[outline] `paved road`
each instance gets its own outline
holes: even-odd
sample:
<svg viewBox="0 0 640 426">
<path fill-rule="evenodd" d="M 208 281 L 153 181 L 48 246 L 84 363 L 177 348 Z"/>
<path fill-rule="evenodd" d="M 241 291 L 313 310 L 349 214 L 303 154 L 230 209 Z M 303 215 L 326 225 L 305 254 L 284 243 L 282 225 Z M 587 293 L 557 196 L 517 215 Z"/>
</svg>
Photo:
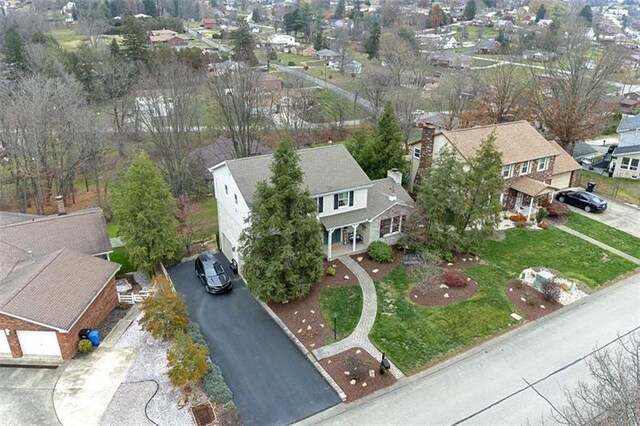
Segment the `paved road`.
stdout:
<svg viewBox="0 0 640 426">
<path fill-rule="evenodd" d="M 347 406 L 336 407 L 307 420 L 304 424 L 336 424 L 345 425 L 368 424 L 493 424 L 539 424 L 542 418 L 550 424 L 551 406 L 535 390 L 557 406 L 562 406 L 565 401 L 562 386 L 573 388 L 577 382 L 588 378 L 584 357 L 588 356 L 593 350 L 640 326 L 640 273 L 538 321 L 532 323 L 459 356 L 442 365 L 399 383 L 387 392 Z"/>
<path fill-rule="evenodd" d="M 370 112 L 374 112 L 374 108 L 372 103 L 361 96 L 357 96 L 351 92 L 350 92 L 324 80 L 311 75 L 296 69 L 272 63 L 271 65 L 279 71 L 288 73 L 297 77 L 304 79 L 313 84 L 331 91 L 351 101 L 352 102 L 357 101 L 358 105 L 366 109 Z"/>
<path fill-rule="evenodd" d="M 225 380 L 234 394 L 234 400 L 246 425 L 261 425 L 290 424 L 341 402 L 337 394 L 250 294 L 240 279 L 235 279 L 233 291 L 225 295 L 215 296 L 207 294 L 195 276 L 193 262 L 187 262 L 174 267 L 169 271 L 176 288 L 185 298 L 192 319 L 199 323 L 205 338 L 209 344 L 213 360 L 221 369 Z"/>
<path fill-rule="evenodd" d="M 214 48 L 224 52 L 229 53 L 233 50 L 230 48 L 210 39 L 202 34 L 201 34 L 195 30 L 190 28 L 186 28 L 186 31 L 197 39 Z"/>
</svg>

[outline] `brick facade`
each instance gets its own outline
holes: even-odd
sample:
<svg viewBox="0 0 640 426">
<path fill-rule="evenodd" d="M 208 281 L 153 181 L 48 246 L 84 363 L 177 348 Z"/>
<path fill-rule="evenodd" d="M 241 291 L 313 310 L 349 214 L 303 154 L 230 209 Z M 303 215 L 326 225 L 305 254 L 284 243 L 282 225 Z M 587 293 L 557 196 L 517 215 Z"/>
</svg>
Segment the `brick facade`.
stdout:
<svg viewBox="0 0 640 426">
<path fill-rule="evenodd" d="M 543 171 L 538 172 L 537 169 L 539 160 L 531 160 L 529 167 L 530 172 L 525 175 L 520 175 L 522 163 L 517 163 L 512 165 L 511 178 L 505 178 L 503 206 L 504 210 L 512 210 L 515 206 L 517 195 L 517 191 L 510 189 L 510 186 L 521 177 L 525 176 L 531 179 L 543 182 L 547 184 L 551 184 L 552 172 L 554 168 L 556 157 L 548 157 L 548 163 L 546 169 Z M 523 200 L 523 204 L 526 205 L 531 201 L 529 196 L 524 195 Z"/>
<path fill-rule="evenodd" d="M 418 166 L 413 183 L 413 195 L 415 195 L 416 189 L 419 188 L 421 182 L 424 174 L 428 174 L 431 167 L 434 147 L 435 130 L 435 126 L 428 123 L 420 123 L 420 127 L 422 128 L 422 134 L 420 148 L 420 157 Z"/>
<path fill-rule="evenodd" d="M 107 285 L 85 312 L 73 328 L 68 333 L 56 332 L 61 352 L 63 359 L 70 359 L 76 354 L 79 338 L 78 334 L 81 328 L 94 328 L 98 326 L 115 307 L 118 302 L 115 280 L 114 276 Z M 36 331 L 54 331 L 50 328 L 1 314 L 0 314 L 0 330 L 10 329 L 10 333 L 7 337 L 14 358 L 19 358 L 23 356 L 17 335 L 17 330 Z M 102 339 L 107 336 L 101 336 Z"/>
</svg>

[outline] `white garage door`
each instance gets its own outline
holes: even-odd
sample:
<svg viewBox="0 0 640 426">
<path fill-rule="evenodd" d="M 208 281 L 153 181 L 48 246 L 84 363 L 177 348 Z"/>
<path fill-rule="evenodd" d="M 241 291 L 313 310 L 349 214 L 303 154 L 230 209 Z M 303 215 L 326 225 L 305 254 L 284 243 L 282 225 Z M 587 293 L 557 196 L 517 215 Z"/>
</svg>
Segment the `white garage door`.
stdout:
<svg viewBox="0 0 640 426">
<path fill-rule="evenodd" d="M 232 248 L 233 248 L 232 244 L 225 234 L 221 232 L 221 246 L 220 248 L 230 262 L 233 257 L 233 255 Z"/>
<path fill-rule="evenodd" d="M 43 331 L 17 331 L 18 338 L 24 355 L 53 356 L 61 357 L 60 349 L 57 337 L 55 332 Z"/>
<path fill-rule="evenodd" d="M 11 353 L 7 337 L 4 332 L 4 330 L 0 330 L 0 355 L 12 354 Z"/>
</svg>

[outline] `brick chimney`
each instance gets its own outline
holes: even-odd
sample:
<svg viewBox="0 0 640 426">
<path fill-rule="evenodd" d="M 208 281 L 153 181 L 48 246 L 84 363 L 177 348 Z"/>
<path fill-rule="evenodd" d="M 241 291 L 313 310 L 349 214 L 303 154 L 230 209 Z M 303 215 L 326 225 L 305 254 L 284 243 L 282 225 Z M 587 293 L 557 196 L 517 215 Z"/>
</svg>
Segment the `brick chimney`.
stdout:
<svg viewBox="0 0 640 426">
<path fill-rule="evenodd" d="M 420 147 L 420 158 L 418 167 L 413 184 L 413 192 L 416 193 L 424 175 L 428 174 L 431 166 L 433 155 L 434 146 L 435 128 L 432 124 L 426 123 L 419 123 L 419 125 L 422 129 L 422 135 Z"/>
<path fill-rule="evenodd" d="M 63 196 L 59 195 L 56 198 L 56 202 L 58 213 L 58 215 L 65 215 L 66 213 L 65 205 Z"/>
</svg>

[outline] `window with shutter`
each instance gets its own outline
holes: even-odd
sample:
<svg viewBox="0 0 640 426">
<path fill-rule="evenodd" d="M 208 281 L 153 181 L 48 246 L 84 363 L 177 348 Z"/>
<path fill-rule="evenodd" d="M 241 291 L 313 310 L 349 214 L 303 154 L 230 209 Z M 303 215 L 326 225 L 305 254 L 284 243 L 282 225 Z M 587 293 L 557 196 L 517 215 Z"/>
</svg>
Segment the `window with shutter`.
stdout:
<svg viewBox="0 0 640 426">
<path fill-rule="evenodd" d="M 353 206 L 354 204 L 354 191 L 349 191 L 349 206 Z"/>
<path fill-rule="evenodd" d="M 324 197 L 320 197 L 317 199 L 318 205 L 318 212 L 321 213 L 323 212 L 323 201 Z"/>
</svg>

